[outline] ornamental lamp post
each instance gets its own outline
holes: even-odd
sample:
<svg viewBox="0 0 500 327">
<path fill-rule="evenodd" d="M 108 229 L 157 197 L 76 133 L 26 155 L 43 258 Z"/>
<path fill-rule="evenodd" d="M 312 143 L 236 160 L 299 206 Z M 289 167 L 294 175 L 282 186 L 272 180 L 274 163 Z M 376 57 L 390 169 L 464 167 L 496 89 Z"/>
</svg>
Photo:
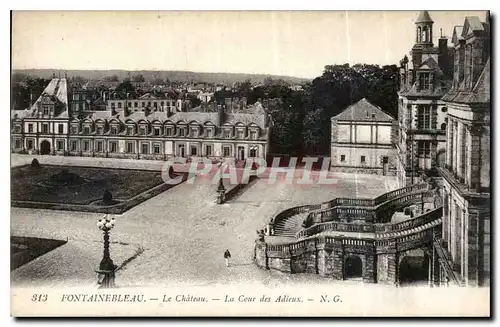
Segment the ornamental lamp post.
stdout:
<svg viewBox="0 0 500 327">
<path fill-rule="evenodd" d="M 110 256 L 109 247 L 109 234 L 110 230 L 114 227 L 115 223 L 114 217 L 110 218 L 106 215 L 97 221 L 97 227 L 103 232 L 104 246 L 103 257 L 100 263 L 99 268 L 96 272 L 98 273 L 98 280 L 99 288 L 111 288 L 115 286 L 115 271 L 117 267 L 113 262 Z"/>
<path fill-rule="evenodd" d="M 222 174 L 223 161 L 222 160 L 219 164 L 219 181 L 217 189 L 218 194 L 217 199 L 217 204 L 221 204 L 224 203 L 225 198 L 225 194 L 226 190 L 223 183 Z"/>
</svg>

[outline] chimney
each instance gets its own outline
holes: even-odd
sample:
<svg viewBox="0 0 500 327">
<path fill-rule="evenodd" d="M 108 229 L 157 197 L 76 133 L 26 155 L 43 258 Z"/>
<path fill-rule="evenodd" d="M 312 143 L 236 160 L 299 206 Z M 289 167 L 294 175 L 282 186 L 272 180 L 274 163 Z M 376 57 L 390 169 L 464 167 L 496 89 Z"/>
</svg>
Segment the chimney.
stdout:
<svg viewBox="0 0 500 327">
<path fill-rule="evenodd" d="M 225 120 L 225 108 L 222 106 L 218 106 L 218 126 L 221 127 Z M 227 101 L 227 98 L 226 99 Z"/>
<path fill-rule="evenodd" d="M 230 98 L 225 98 L 225 104 L 226 112 L 232 109 L 232 99 Z"/>
<path fill-rule="evenodd" d="M 448 51 L 448 39 L 445 37 L 441 36 L 438 41 L 439 55 L 446 55 Z"/>
</svg>

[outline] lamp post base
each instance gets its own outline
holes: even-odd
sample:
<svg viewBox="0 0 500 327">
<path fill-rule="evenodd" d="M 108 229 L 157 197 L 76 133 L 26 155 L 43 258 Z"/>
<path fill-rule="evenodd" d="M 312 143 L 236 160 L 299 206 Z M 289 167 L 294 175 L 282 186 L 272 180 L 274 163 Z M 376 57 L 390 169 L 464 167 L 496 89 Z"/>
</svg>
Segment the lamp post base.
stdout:
<svg viewBox="0 0 500 327">
<path fill-rule="evenodd" d="M 114 288 L 115 286 L 115 271 L 114 269 L 112 270 L 95 270 L 98 274 L 98 282 L 99 288 Z"/>
</svg>

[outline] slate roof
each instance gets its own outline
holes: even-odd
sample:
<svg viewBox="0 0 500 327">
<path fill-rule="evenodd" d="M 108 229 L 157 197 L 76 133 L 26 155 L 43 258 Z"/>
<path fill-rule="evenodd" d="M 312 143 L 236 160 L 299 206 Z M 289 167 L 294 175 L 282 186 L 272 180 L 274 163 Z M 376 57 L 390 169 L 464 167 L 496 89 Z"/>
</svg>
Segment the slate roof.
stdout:
<svg viewBox="0 0 500 327">
<path fill-rule="evenodd" d="M 442 100 L 449 102 L 453 102 L 470 104 L 475 103 L 490 103 L 490 72 L 491 68 L 490 59 L 489 57 L 484 67 L 473 87 L 472 90 L 466 90 L 463 82 L 458 88 L 452 89 L 444 96 L 443 96 Z"/>
<path fill-rule="evenodd" d="M 415 23 L 422 23 L 433 22 L 433 21 L 430 16 L 427 10 L 425 10 L 420 12 L 418 17 Z"/>
<path fill-rule="evenodd" d="M 68 105 L 67 86 L 67 82 L 65 78 L 53 78 L 46 87 L 42 93 L 31 107 L 27 116 L 35 117 L 40 103 L 44 97 L 49 97 L 55 101 L 58 107 L 56 113 L 55 117 L 62 118 L 68 117 Z"/>
<path fill-rule="evenodd" d="M 364 98 L 356 103 L 351 105 L 339 114 L 331 118 L 332 120 L 345 121 L 368 121 L 389 122 L 394 120 L 394 118 L 381 110 L 380 108 L 372 104 Z"/>
</svg>

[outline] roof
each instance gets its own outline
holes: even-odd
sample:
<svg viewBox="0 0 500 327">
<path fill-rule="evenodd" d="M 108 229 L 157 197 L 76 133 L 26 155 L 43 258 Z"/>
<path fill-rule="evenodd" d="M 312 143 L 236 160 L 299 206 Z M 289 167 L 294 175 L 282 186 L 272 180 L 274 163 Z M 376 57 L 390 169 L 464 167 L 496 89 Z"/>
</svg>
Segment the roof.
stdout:
<svg viewBox="0 0 500 327">
<path fill-rule="evenodd" d="M 451 89 L 445 96 L 441 99 L 448 102 L 453 102 L 470 104 L 475 103 L 490 103 L 490 69 L 491 71 L 490 62 L 490 57 L 488 59 L 472 90 L 465 89 L 465 83 L 463 83 L 457 88 Z"/>
<path fill-rule="evenodd" d="M 433 23 L 433 21 L 430 16 L 427 10 L 425 10 L 420 12 L 418 17 L 415 23 Z"/>
<path fill-rule="evenodd" d="M 462 37 L 463 26 L 457 25 L 458 26 L 454 26 L 453 34 L 451 42 L 454 44 L 458 44 L 457 43 Z"/>
<path fill-rule="evenodd" d="M 44 98 L 50 98 L 56 102 L 60 105 L 60 109 L 56 116 L 59 117 L 68 117 L 68 107 L 67 86 L 67 82 L 65 78 L 53 78 L 46 87 L 42 93 L 35 102 L 30 109 L 30 115 L 34 116 L 39 107 L 39 103 L 40 104 Z"/>
<path fill-rule="evenodd" d="M 464 23 L 464 27 L 462 31 L 462 36 L 464 37 L 472 32 L 479 31 L 484 31 L 484 27 L 482 23 L 478 17 L 476 16 L 467 16 Z"/>
<path fill-rule="evenodd" d="M 372 104 L 364 98 L 356 103 L 351 105 L 339 114 L 331 118 L 332 120 L 349 121 L 383 121 L 385 122 L 394 120 L 394 118 L 381 110 L 380 108 Z"/>
</svg>

